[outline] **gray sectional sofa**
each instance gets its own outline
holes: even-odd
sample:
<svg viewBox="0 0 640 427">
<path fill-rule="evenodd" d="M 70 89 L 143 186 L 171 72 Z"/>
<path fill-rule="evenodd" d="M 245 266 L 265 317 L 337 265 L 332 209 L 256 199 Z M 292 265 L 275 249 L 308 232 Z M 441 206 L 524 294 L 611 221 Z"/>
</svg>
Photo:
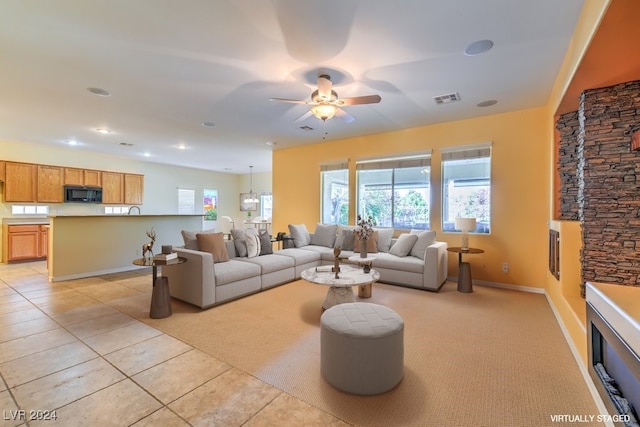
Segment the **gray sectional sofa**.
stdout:
<svg viewBox="0 0 640 427">
<path fill-rule="evenodd" d="M 202 308 L 207 308 L 301 278 L 301 272 L 308 268 L 323 265 L 334 265 L 333 247 L 339 245 L 342 249 L 341 256 L 346 257 L 357 254 L 350 245 L 348 233 L 353 227 L 340 228 L 318 224 L 315 233 L 308 233 L 303 225 L 289 226 L 296 247 L 283 249 L 257 256 L 244 256 L 246 251 L 241 240 L 223 241 L 228 260 L 213 261 L 221 255 L 197 249 L 174 247 L 179 256 L 186 258 L 188 262 L 165 268 L 162 272 L 169 280 L 170 296 Z M 373 259 L 373 268 L 380 273 L 380 282 L 434 291 L 438 291 L 447 278 L 447 243 L 435 241 L 435 232 L 411 231 L 416 236 L 407 237 L 409 233 L 393 238 L 393 229 L 380 229 L 377 244 L 378 252 L 369 254 Z"/>
</svg>

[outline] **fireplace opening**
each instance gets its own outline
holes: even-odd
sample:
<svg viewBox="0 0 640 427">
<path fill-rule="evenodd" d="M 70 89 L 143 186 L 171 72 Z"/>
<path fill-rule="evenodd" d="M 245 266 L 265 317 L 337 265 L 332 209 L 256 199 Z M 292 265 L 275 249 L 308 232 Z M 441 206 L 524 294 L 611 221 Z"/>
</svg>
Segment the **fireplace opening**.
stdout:
<svg viewBox="0 0 640 427">
<path fill-rule="evenodd" d="M 628 427 L 638 427 L 638 413 L 640 409 L 640 358 L 611 327 L 591 304 L 587 304 L 588 345 L 589 361 L 588 371 L 604 403 L 611 415 L 619 415 L 617 425 Z"/>
</svg>

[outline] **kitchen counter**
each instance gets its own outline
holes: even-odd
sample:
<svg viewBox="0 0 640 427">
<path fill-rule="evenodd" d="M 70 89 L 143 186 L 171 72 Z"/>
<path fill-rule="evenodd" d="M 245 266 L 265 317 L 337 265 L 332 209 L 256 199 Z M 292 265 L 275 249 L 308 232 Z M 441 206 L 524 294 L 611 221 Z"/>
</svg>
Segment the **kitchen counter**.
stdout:
<svg viewBox="0 0 640 427">
<path fill-rule="evenodd" d="M 7 225 L 29 225 L 33 224 L 34 225 L 49 224 L 49 218 L 4 218 L 2 222 Z"/>
<path fill-rule="evenodd" d="M 640 287 L 588 282 L 586 285 L 586 299 L 601 315 L 630 347 L 634 350 L 636 354 L 640 354 Z"/>
<path fill-rule="evenodd" d="M 204 217 L 204 214 L 133 214 L 129 215 L 125 214 L 107 214 L 85 215 L 58 215 L 54 214 L 47 217 L 50 218 L 117 218 L 121 219 L 123 218 L 158 217 Z"/>
</svg>

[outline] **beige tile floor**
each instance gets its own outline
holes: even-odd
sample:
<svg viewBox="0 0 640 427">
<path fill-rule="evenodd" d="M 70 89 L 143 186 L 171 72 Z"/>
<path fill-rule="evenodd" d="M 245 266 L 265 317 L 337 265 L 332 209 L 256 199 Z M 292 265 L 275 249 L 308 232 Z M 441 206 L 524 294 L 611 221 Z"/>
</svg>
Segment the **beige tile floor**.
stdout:
<svg viewBox="0 0 640 427">
<path fill-rule="evenodd" d="M 148 314 L 151 288 L 151 274 L 145 270 L 62 282 L 48 283 L 45 262 L 0 264 L 0 407 L 0 426 L 86 426 L 90 425 L 137 426 L 276 426 L 291 425 L 344 426 L 348 424 L 255 378 L 248 374 L 153 328 L 118 310 L 118 306 Z"/>
</svg>

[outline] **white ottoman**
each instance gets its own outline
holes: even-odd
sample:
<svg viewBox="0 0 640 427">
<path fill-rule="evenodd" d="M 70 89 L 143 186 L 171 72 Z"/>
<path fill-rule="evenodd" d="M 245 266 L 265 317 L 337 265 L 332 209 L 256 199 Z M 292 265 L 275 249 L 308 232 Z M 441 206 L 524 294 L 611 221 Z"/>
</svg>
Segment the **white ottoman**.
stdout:
<svg viewBox="0 0 640 427">
<path fill-rule="evenodd" d="M 324 378 L 335 387 L 346 392 L 361 395 L 371 395 L 383 393 L 395 387 L 403 378 L 403 362 L 404 350 L 403 343 L 404 321 L 396 312 L 385 306 L 369 303 L 355 302 L 335 305 L 321 315 L 321 372 Z"/>
</svg>

